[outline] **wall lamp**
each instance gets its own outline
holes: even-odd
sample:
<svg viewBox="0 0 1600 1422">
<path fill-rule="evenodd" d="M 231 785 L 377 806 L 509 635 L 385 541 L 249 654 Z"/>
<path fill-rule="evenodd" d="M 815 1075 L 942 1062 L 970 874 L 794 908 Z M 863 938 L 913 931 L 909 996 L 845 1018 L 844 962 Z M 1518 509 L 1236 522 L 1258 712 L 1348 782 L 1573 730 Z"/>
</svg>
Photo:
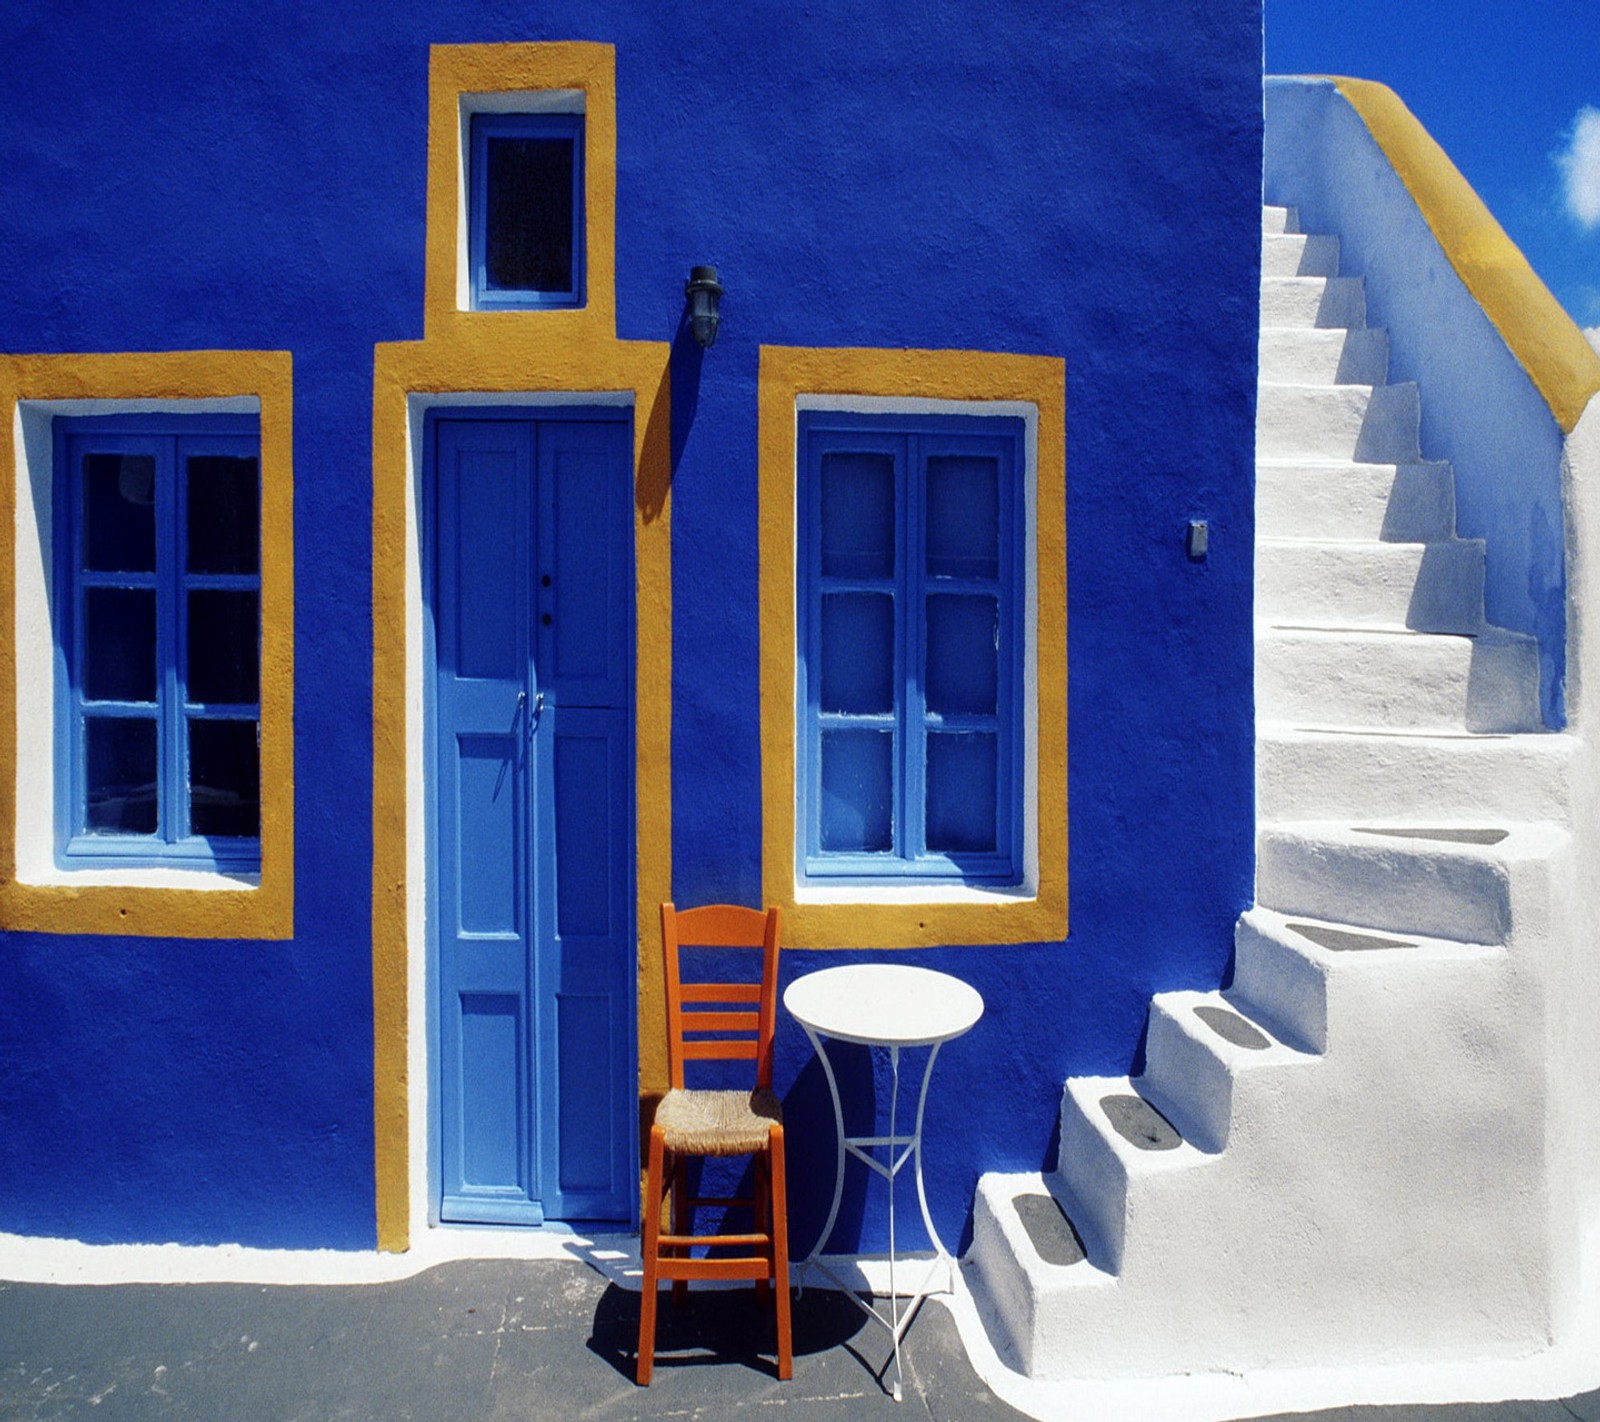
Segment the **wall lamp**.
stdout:
<svg viewBox="0 0 1600 1422">
<path fill-rule="evenodd" d="M 720 299 L 724 289 L 718 279 L 717 269 L 713 266 L 694 266 L 685 287 L 685 293 L 688 300 L 690 323 L 695 339 L 701 348 L 710 348 L 716 340 L 720 317 Z"/>
</svg>

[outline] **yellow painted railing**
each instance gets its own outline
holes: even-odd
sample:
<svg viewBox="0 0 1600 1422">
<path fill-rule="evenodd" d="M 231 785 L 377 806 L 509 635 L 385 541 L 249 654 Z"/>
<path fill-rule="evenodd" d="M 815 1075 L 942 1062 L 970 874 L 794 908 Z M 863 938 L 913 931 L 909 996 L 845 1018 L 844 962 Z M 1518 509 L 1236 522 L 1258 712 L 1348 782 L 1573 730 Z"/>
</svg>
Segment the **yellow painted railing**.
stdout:
<svg viewBox="0 0 1600 1422">
<path fill-rule="evenodd" d="M 1393 91 L 1378 82 L 1329 75 L 1330 80 L 1358 114 L 1410 194 L 1452 266 L 1534 384 L 1563 432 L 1570 433 L 1590 400 L 1600 389 L 1600 358 L 1439 145 Z"/>
</svg>

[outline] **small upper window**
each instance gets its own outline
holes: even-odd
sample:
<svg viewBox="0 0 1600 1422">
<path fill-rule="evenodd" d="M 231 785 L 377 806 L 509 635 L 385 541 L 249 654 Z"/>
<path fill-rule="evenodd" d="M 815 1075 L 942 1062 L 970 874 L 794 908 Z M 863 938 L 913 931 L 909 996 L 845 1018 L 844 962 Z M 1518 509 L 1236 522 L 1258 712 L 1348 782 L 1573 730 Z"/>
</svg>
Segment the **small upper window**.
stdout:
<svg viewBox="0 0 1600 1422">
<path fill-rule="evenodd" d="M 943 415 L 874 415 L 814 410 L 801 412 L 799 428 L 799 873 L 810 880 L 912 878 L 961 883 L 1016 884 L 1021 877 L 1024 564 L 1023 422 L 1017 418 Z"/>
<path fill-rule="evenodd" d="M 260 519 L 259 420 L 249 415 L 126 415 L 58 419 L 55 423 L 57 523 L 56 635 L 59 661 L 57 841 L 60 859 L 75 864 L 187 864 L 254 869 L 260 862 Z"/>
<path fill-rule="evenodd" d="M 477 309 L 579 306 L 584 302 L 583 115 L 563 113 L 516 114 L 476 113 L 471 116 L 469 231 L 472 305 Z"/>
</svg>

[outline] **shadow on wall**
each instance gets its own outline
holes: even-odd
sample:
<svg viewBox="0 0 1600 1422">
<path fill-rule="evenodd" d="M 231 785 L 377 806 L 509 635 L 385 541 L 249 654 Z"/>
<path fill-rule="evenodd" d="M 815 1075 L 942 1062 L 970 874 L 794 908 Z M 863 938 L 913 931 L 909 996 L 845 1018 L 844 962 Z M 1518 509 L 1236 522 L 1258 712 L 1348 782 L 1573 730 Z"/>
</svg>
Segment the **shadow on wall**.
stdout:
<svg viewBox="0 0 1600 1422">
<path fill-rule="evenodd" d="M 645 523 L 653 523 L 660 517 L 696 417 L 704 352 L 693 336 L 686 309 L 672 340 L 668 366 L 663 378 L 671 398 L 663 401 L 659 387 L 651 404 L 645 441 L 647 448 L 662 437 L 660 421 L 669 420 L 670 452 L 664 481 L 642 470 L 636 486 L 636 505 Z"/>
</svg>

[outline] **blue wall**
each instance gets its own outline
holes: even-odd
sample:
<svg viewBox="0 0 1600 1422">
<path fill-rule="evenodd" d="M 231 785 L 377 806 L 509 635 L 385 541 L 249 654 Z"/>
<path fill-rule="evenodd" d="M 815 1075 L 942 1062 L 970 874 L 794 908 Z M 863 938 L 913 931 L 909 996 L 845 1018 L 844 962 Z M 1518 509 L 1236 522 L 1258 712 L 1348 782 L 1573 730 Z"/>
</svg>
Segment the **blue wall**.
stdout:
<svg viewBox="0 0 1600 1422">
<path fill-rule="evenodd" d="M 1126 1072 L 1135 1060 L 1151 992 L 1220 982 L 1252 883 L 1251 542 L 1261 123 L 1259 0 L 1179 7 L 1151 0 L 989 6 L 660 0 L 607 7 L 557 0 L 524 14 L 486 0 L 200 7 L 154 0 L 118 18 L 76 24 L 60 5 L 14 4 L 0 14 L 0 351 L 33 352 L 228 347 L 291 349 L 295 360 L 297 937 L 288 943 L 191 943 L 5 934 L 0 945 L 0 1230 L 90 1238 L 370 1247 L 373 1241 L 370 935 L 370 433 L 373 342 L 420 337 L 428 44 L 586 38 L 616 45 L 618 100 L 617 334 L 670 340 L 691 264 L 716 263 L 727 287 L 718 345 L 674 360 L 674 894 L 679 902 L 760 898 L 755 467 L 759 344 L 976 348 L 1063 356 L 1067 362 L 1072 936 L 1065 944 L 947 949 L 907 957 L 966 976 L 990 1005 L 980 1028 L 941 1057 L 928 1168 L 935 1217 L 952 1245 L 964 1230 L 978 1171 L 1046 1165 L 1064 1075 Z M 798 1128 L 827 1129 L 825 1090 L 799 1030 L 785 1025 L 779 1069 Z M 1191 516 L 1212 521 L 1210 562 L 1187 562 L 1182 535 Z M 787 973 L 818 965 L 820 955 L 794 952 Z M 797 1177 L 832 1175 L 814 1155 Z"/>
</svg>

